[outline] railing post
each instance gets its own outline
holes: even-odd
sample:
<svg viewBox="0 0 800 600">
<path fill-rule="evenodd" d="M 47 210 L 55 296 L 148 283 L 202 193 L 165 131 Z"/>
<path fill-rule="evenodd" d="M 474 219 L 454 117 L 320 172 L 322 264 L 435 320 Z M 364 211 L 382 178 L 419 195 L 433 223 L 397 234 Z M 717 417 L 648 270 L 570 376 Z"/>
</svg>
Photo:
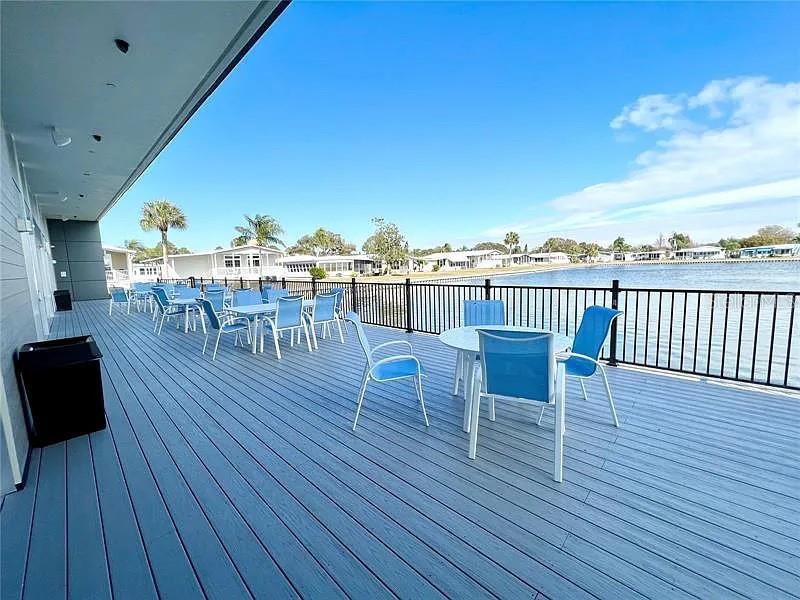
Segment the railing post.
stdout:
<svg viewBox="0 0 800 600">
<path fill-rule="evenodd" d="M 351 280 L 351 296 L 352 308 L 353 312 L 358 312 L 358 305 L 356 291 L 356 279 L 354 276 Z"/>
<path fill-rule="evenodd" d="M 284 277 L 282 277 L 281 282 L 282 289 L 286 289 L 286 278 Z"/>
<path fill-rule="evenodd" d="M 196 286 L 195 277 L 191 275 L 189 279 L 191 288 L 195 288 Z"/>
<path fill-rule="evenodd" d="M 202 277 L 201 276 L 200 281 L 201 289 L 204 284 L 204 278 Z"/>
<path fill-rule="evenodd" d="M 228 281 L 226 276 L 224 279 L 224 285 L 227 289 L 228 285 Z"/>
<path fill-rule="evenodd" d="M 312 277 L 311 284 L 312 299 L 316 294 L 316 279 Z"/>
<path fill-rule="evenodd" d="M 491 299 L 491 280 L 488 278 L 485 279 L 484 288 L 484 293 L 486 301 Z"/>
<path fill-rule="evenodd" d="M 259 292 L 263 292 L 262 279 L 262 278 L 260 275 L 258 279 Z"/>
<path fill-rule="evenodd" d="M 406 333 L 413 333 L 412 313 L 411 300 L 411 282 L 410 278 L 405 278 L 405 291 L 406 313 Z"/>
<path fill-rule="evenodd" d="M 240 276 L 240 289 L 244 289 L 243 280 L 242 276 L 241 278 Z"/>
<path fill-rule="evenodd" d="M 611 323 L 610 338 L 609 359 L 608 364 L 611 366 L 617 366 L 617 360 L 616 356 L 617 348 L 618 319 L 615 318 Z M 611 295 L 611 308 L 618 311 L 619 301 L 619 292 L 620 288 L 618 279 L 612 280 Z"/>
</svg>

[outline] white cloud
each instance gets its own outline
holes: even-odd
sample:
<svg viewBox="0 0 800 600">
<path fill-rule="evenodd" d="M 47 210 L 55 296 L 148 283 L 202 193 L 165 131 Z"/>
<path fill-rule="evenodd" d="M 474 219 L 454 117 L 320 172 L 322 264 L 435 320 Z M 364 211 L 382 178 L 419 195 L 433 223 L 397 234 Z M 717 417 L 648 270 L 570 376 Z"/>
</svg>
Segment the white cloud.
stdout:
<svg viewBox="0 0 800 600">
<path fill-rule="evenodd" d="M 700 212 L 727 208 L 753 211 L 752 229 L 766 223 L 758 217 L 759 208 L 774 202 L 800 199 L 800 82 L 772 83 L 760 76 L 710 81 L 697 94 L 657 95 L 644 96 L 625 108 L 611 123 L 613 129 L 638 128 L 648 132 L 659 130 L 668 134 L 655 142 L 652 148 L 636 156 L 629 174 L 620 180 L 603 182 L 551 200 L 549 204 L 554 214 L 550 219 L 504 225 L 528 235 L 558 227 L 568 229 L 627 223 L 680 213 L 684 223 Z M 795 210 L 787 219 L 798 218 Z"/>
</svg>

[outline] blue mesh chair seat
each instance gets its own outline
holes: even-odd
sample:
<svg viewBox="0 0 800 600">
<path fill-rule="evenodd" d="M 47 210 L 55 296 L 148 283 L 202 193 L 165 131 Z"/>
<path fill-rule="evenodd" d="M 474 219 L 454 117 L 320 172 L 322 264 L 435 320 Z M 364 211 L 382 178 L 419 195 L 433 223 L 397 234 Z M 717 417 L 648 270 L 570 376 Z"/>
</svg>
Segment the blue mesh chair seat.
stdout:
<svg viewBox="0 0 800 600">
<path fill-rule="evenodd" d="M 130 307 L 133 295 L 128 293 L 122 288 L 116 287 L 111 289 L 109 308 L 109 317 L 112 313 L 112 310 L 115 305 L 125 305 L 127 308 L 127 313 L 130 314 Z"/>
<path fill-rule="evenodd" d="M 212 361 L 215 359 L 222 334 L 234 334 L 234 346 L 238 345 L 240 341 L 240 333 L 245 332 L 249 343 L 251 340 L 250 323 L 247 319 L 230 315 L 222 315 L 218 314 L 210 300 L 205 298 L 197 300 L 209 320 L 212 329 L 217 330 L 216 340 L 212 357 Z M 202 352 L 204 354 L 207 346 L 209 335 L 207 331 Z"/>
<path fill-rule="evenodd" d="M 422 364 L 417 357 L 413 355 L 413 348 L 407 340 L 395 340 L 383 343 L 373 348 L 365 334 L 361 320 L 355 312 L 349 312 L 346 316 L 346 320 L 354 326 L 361 346 L 367 361 L 357 402 L 355 416 L 352 429 L 355 430 L 368 384 L 370 380 L 382 382 L 404 379 L 412 379 L 424 419 L 426 428 L 429 424 L 425 407 L 422 384 L 422 378 L 425 374 Z M 397 345 L 404 346 L 408 351 L 403 354 L 396 354 L 380 359 L 376 358 L 376 354 Z"/>
<path fill-rule="evenodd" d="M 562 478 L 563 448 L 563 395 L 557 404 L 556 391 L 557 366 L 553 347 L 553 334 L 520 331 L 496 330 L 489 329 L 478 329 L 480 356 L 480 369 L 476 372 L 470 409 L 470 432 L 469 457 L 474 460 L 476 453 L 481 399 L 497 400 L 536 405 L 558 405 L 555 434 L 554 479 L 560 482 Z M 494 420 L 493 410 L 489 420 Z"/>
<path fill-rule="evenodd" d="M 164 289 L 160 287 L 154 287 L 153 293 L 158 309 L 158 315 L 160 315 L 160 319 L 156 320 L 156 324 L 153 332 L 160 334 L 162 330 L 164 322 L 175 316 L 183 316 L 187 310 L 187 305 L 174 305 L 168 297 Z"/>
<path fill-rule="evenodd" d="M 301 331 L 304 333 L 309 353 L 312 351 L 311 341 L 307 325 L 307 319 L 303 312 L 303 298 L 299 297 L 286 297 L 277 299 L 277 307 L 274 315 L 270 316 L 265 315 L 262 321 L 260 348 L 263 353 L 264 341 L 264 328 L 269 327 L 273 337 L 277 358 L 281 359 L 281 353 L 279 343 L 280 334 L 284 331 L 290 332 L 291 345 L 294 346 L 294 332 L 298 331 L 298 344 Z"/>
<path fill-rule="evenodd" d="M 338 295 L 334 293 L 327 294 L 317 294 L 314 299 L 314 303 L 311 313 L 306 315 L 311 329 L 314 347 L 318 349 L 316 330 L 316 326 L 319 325 L 321 329 L 321 334 L 324 340 L 326 335 L 330 336 L 330 328 L 333 323 L 337 326 L 341 342 L 344 343 L 343 333 L 340 319 L 336 309 Z"/>
<path fill-rule="evenodd" d="M 599 361 L 600 355 L 611 328 L 612 322 L 624 313 L 620 311 L 602 306 L 590 306 L 585 310 L 579 327 L 574 339 L 571 351 L 563 355 L 568 357 L 565 362 L 566 375 L 578 378 L 584 400 L 588 400 L 584 379 L 590 378 L 598 372 L 602 377 L 614 426 L 618 427 L 619 423 L 605 369 Z M 542 410 L 539 417 L 540 422 L 544 411 Z"/>
</svg>

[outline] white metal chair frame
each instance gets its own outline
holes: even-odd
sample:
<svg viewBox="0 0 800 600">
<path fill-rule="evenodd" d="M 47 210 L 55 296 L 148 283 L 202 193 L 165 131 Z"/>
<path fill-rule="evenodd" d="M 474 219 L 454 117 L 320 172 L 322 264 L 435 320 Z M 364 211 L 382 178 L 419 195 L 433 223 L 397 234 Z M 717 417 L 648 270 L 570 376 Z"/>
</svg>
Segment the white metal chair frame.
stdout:
<svg viewBox="0 0 800 600">
<path fill-rule="evenodd" d="M 126 297 L 126 301 L 121 301 L 115 300 L 112 293 L 109 304 L 109 316 L 111 316 L 113 307 L 116 304 L 127 304 L 127 314 L 130 314 L 131 305 L 133 301 L 132 293 L 129 291 L 122 290 Z"/>
<path fill-rule="evenodd" d="M 340 317 L 335 306 L 333 312 L 333 318 L 326 320 L 316 320 L 316 301 L 309 313 L 304 311 L 304 314 L 308 321 L 312 336 L 314 348 L 318 350 L 318 343 L 315 329 L 317 325 L 321 325 L 321 333 L 322 339 L 326 339 L 326 332 L 329 337 L 331 336 L 330 324 L 335 323 L 338 329 L 341 343 L 344 344 L 344 336 Z M 299 330 L 298 332 L 298 344 L 299 342 Z"/>
<path fill-rule="evenodd" d="M 231 325 L 240 322 L 247 325 L 245 329 L 248 344 L 252 343 L 251 333 L 249 323 L 245 317 L 237 317 L 233 315 L 221 315 L 217 312 L 217 318 L 220 325 L 217 335 L 212 356 L 212 361 L 214 361 L 216 356 L 221 338 L 223 334 L 229 335 L 234 334 L 234 347 L 240 344 L 240 334 L 242 330 L 230 331 L 225 331 L 224 328 L 227 325 Z M 209 337 L 208 331 L 206 332 L 202 352 L 204 355 L 205 353 Z"/>
<path fill-rule="evenodd" d="M 577 358 L 594 363 L 602 376 L 612 418 L 615 427 L 619 427 L 619 423 L 605 368 L 598 360 L 586 355 L 568 351 L 557 354 L 557 358 L 560 363 L 570 358 Z M 574 377 L 578 379 L 582 392 L 583 399 L 586 401 L 588 397 L 583 380 L 593 378 L 597 371 L 590 376 L 569 375 L 569 377 Z M 542 406 L 536 425 L 540 424 L 544 413 L 545 406 Z"/>
</svg>

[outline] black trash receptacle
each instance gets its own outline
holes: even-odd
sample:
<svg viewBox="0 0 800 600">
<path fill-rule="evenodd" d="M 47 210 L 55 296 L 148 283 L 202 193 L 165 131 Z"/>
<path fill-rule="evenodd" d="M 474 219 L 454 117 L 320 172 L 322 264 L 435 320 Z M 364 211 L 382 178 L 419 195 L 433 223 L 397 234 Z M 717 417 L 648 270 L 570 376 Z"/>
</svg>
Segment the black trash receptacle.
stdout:
<svg viewBox="0 0 800 600">
<path fill-rule="evenodd" d="M 40 447 L 94 431 L 104 429 L 106 425 L 102 385 L 100 360 L 102 355 L 91 335 L 24 344 L 15 354 L 15 363 L 21 390 L 25 404 L 31 444 Z"/>
<path fill-rule="evenodd" d="M 57 311 L 67 311 L 72 310 L 72 303 L 70 290 L 66 289 L 56 290 L 53 293 Z"/>
</svg>

